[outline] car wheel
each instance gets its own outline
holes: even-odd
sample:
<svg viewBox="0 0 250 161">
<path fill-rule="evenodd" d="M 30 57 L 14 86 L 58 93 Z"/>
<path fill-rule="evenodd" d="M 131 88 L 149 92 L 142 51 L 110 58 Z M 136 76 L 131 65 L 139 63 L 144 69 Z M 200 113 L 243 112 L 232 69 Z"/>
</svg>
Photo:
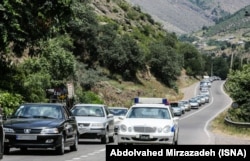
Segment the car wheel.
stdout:
<svg viewBox="0 0 250 161">
<path fill-rule="evenodd" d="M 56 153 L 59 155 L 63 155 L 65 150 L 64 143 L 64 137 L 62 134 L 61 138 L 60 143 L 61 141 L 61 145 L 58 147 L 56 147 Z"/>
<path fill-rule="evenodd" d="M 177 129 L 177 133 L 175 132 L 173 143 L 173 145 L 178 145 L 178 136 L 179 132 L 178 134 L 179 129 Z"/>
<path fill-rule="evenodd" d="M 4 154 L 9 154 L 10 150 L 10 148 L 8 147 L 4 147 Z"/>
<path fill-rule="evenodd" d="M 114 143 L 115 138 L 114 140 L 114 135 L 113 133 L 111 137 L 109 137 L 109 143 Z"/>
<path fill-rule="evenodd" d="M 173 145 L 178 145 L 178 139 L 177 139 L 173 141 Z"/>
<path fill-rule="evenodd" d="M 103 144 L 107 144 L 109 141 L 109 137 L 107 131 L 104 136 L 101 137 L 101 143 Z"/>
<path fill-rule="evenodd" d="M 71 147 L 70 145 L 70 151 L 77 151 L 78 149 L 78 135 L 76 133 L 74 143 Z"/>
</svg>

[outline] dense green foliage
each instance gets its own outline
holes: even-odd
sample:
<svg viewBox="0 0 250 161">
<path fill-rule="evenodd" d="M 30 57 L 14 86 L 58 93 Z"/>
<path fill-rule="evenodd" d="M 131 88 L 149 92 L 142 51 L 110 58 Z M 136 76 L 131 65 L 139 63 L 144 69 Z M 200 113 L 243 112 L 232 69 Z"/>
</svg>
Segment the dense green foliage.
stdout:
<svg viewBox="0 0 250 161">
<path fill-rule="evenodd" d="M 228 75 L 228 80 L 226 85 L 231 97 L 233 98 L 233 100 L 239 104 L 239 107 L 235 109 L 230 109 L 229 112 L 230 116 L 237 121 L 243 121 L 250 122 L 250 116 L 249 118 L 250 112 L 250 99 L 249 101 L 250 95 L 250 90 L 249 92 L 250 86 L 250 66 L 249 64 L 243 66 L 242 70 L 238 70 L 230 72 L 229 77 Z"/>
<path fill-rule="evenodd" d="M 11 47 L 15 54 L 21 55 L 26 48 L 27 47 L 31 48 L 36 47 L 37 43 L 40 39 L 45 39 L 52 36 L 58 32 L 58 30 L 63 30 L 62 28 L 68 21 L 71 16 L 71 10 L 70 5 L 72 2 L 72 0 L 53 0 L 49 1 L 45 0 L 34 1 L 28 0 L 2 0 L 0 4 L 0 31 L 1 35 L 0 40 L 0 51 L 4 52 L 8 52 L 10 49 L 10 43 L 14 43 Z"/>
<path fill-rule="evenodd" d="M 176 89 L 175 81 L 184 67 L 190 75 L 195 76 L 204 73 L 204 60 L 200 53 L 190 44 L 184 44 L 179 41 L 175 34 L 171 34 L 164 30 L 159 23 L 155 23 L 150 15 L 142 13 L 139 7 L 132 7 L 124 1 L 108 1 L 105 3 L 113 3 L 116 15 L 124 15 L 124 21 L 116 19 L 110 18 L 104 15 L 97 15 L 91 7 L 90 1 L 72 0 L 48 0 L 34 1 L 26 0 L 22 1 L 18 0 L 4 0 L 0 2 L 0 59 L 1 74 L 0 83 L 0 88 L 9 92 L 18 94 L 22 96 L 22 101 L 31 102 L 37 102 L 50 101 L 50 96 L 48 96 L 47 89 L 54 89 L 58 87 L 64 88 L 69 81 L 74 83 L 76 98 L 81 102 L 101 102 L 106 100 L 100 100 L 97 93 L 91 93 L 92 87 L 98 82 L 112 78 L 112 75 L 120 75 L 123 80 L 136 81 L 136 76 L 137 72 L 149 65 L 151 71 L 157 79 L 168 86 Z"/>
<path fill-rule="evenodd" d="M 203 75 L 204 73 L 204 64 L 205 64 L 204 60 L 202 56 L 199 52 L 195 47 L 188 43 L 181 43 L 179 46 L 179 54 L 180 52 L 183 57 L 182 59 L 182 63 L 187 72 L 188 75 L 196 76 L 199 75 Z"/>
<path fill-rule="evenodd" d="M 232 98 L 241 105 L 242 104 L 249 102 L 250 94 L 250 90 L 249 92 L 250 86 L 250 65 L 248 64 L 249 65 L 244 65 L 242 70 L 231 71 L 229 75 L 228 76 L 228 82 L 227 80 L 228 89 Z"/>
<path fill-rule="evenodd" d="M 164 40 L 156 43 L 153 43 L 150 47 L 149 64 L 151 68 L 152 73 L 162 82 L 167 85 L 173 88 L 173 87 L 176 88 L 176 86 L 175 82 L 180 74 L 182 67 L 181 61 L 180 61 L 182 57 L 178 52 L 177 54 L 177 40 L 175 36 L 173 35 L 168 35 Z"/>
<path fill-rule="evenodd" d="M 1 110 L 2 110 L 3 115 L 10 115 L 18 106 L 19 105 L 22 103 L 23 103 L 22 100 L 22 96 L 18 94 L 13 94 L 6 92 L 0 91 L 0 107 L 3 109 L 0 109 Z"/>
</svg>

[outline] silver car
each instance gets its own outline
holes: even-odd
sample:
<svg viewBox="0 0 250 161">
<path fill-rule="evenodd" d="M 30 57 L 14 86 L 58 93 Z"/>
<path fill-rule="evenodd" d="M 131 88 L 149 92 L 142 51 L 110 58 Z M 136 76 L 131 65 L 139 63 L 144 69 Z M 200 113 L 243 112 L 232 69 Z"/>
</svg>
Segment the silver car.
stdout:
<svg viewBox="0 0 250 161">
<path fill-rule="evenodd" d="M 173 112 L 174 116 L 181 116 L 183 113 L 183 108 L 182 110 L 181 105 L 180 107 L 178 102 L 170 102 L 170 106 Z"/>
<path fill-rule="evenodd" d="M 188 100 L 183 100 L 179 102 L 183 102 L 185 109 L 185 111 L 190 111 L 191 110 L 191 106 Z"/>
<path fill-rule="evenodd" d="M 119 126 L 120 123 L 127 113 L 128 109 L 127 107 L 110 107 L 108 108 L 110 113 L 114 115 L 114 122 L 115 126 L 114 131 L 115 129 L 115 134 L 117 134 Z"/>
<path fill-rule="evenodd" d="M 107 106 L 102 104 L 76 104 L 71 110 L 71 111 L 76 118 L 77 123 L 78 127 L 78 131 L 79 139 L 100 139 L 102 144 L 106 144 L 110 142 L 114 142 L 114 118 L 113 114 L 110 113 Z"/>
<path fill-rule="evenodd" d="M 198 100 L 194 98 L 192 98 L 189 100 L 190 106 L 191 104 L 191 109 L 198 109 L 200 105 L 199 104 Z"/>
</svg>

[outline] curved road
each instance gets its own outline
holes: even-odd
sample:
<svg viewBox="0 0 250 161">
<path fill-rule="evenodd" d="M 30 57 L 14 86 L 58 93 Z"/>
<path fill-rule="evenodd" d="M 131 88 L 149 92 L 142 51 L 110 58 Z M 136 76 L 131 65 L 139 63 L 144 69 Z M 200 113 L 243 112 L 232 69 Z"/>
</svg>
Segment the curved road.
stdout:
<svg viewBox="0 0 250 161">
<path fill-rule="evenodd" d="M 180 123 L 179 144 L 215 144 L 214 138 L 213 134 L 210 133 L 208 129 L 209 122 L 220 113 L 227 108 L 231 104 L 231 100 L 223 91 L 223 81 L 215 81 L 212 85 L 210 92 L 211 94 L 210 103 L 204 105 L 197 110 L 191 110 L 190 112 L 186 112 L 183 116 L 180 117 Z M 4 155 L 3 161 L 39 161 L 101 161 L 105 161 L 105 145 L 100 144 L 98 140 L 83 140 L 79 142 L 78 151 L 74 152 L 67 152 L 62 156 L 54 154 L 54 151 L 37 150 L 29 150 L 26 154 L 21 153 L 18 149 L 11 149 L 11 153 L 8 155 Z M 198 87 L 198 83 L 191 86 L 185 92 L 185 100 L 189 96 L 191 97 L 197 93 Z"/>
<path fill-rule="evenodd" d="M 226 94 L 224 93 L 223 89 L 224 81 L 214 81 L 210 89 L 210 95 L 211 95 L 209 103 L 202 106 L 197 110 L 193 110 L 189 113 L 188 114 L 181 117 L 179 123 L 180 125 L 179 144 L 189 144 L 187 145 L 196 144 L 215 144 L 215 140 L 213 134 L 209 132 L 208 127 L 210 121 L 211 121 L 219 114 L 231 105 L 232 101 L 230 97 Z M 190 92 L 194 92 L 193 95 L 197 95 L 198 91 L 199 84 L 196 84 L 195 89 L 196 90 L 190 90 Z"/>
</svg>

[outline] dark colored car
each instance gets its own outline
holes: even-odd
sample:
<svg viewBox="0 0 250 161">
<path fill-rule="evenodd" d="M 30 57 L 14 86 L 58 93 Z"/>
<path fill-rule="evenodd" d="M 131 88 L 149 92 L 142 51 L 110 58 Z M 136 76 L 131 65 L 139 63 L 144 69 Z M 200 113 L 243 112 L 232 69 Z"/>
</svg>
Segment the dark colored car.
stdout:
<svg viewBox="0 0 250 161">
<path fill-rule="evenodd" d="M 28 104 L 23 104 L 9 117 L 4 120 L 3 124 L 5 135 L 4 149 L 4 153 L 7 154 L 10 152 L 10 148 L 20 148 L 21 151 L 26 151 L 30 148 L 53 148 L 57 154 L 62 155 L 64 154 L 65 147 L 70 147 L 70 151 L 77 151 L 78 145 L 77 125 L 75 117 L 72 114 L 67 107 L 62 104 L 58 103 L 26 103 Z"/>
<path fill-rule="evenodd" d="M 4 141 L 5 135 L 3 129 L 2 115 L 0 112 L 0 159 L 3 159 L 4 145 Z"/>
</svg>

